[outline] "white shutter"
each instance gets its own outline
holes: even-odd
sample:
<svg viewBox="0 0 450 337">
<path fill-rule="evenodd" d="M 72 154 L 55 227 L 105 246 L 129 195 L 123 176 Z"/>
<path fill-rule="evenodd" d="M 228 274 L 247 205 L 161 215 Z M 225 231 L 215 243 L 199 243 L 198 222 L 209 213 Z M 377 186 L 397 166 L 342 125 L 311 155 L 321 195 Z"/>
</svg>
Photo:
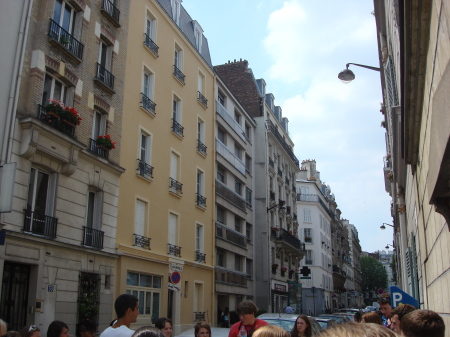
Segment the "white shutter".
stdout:
<svg viewBox="0 0 450 337">
<path fill-rule="evenodd" d="M 171 156 L 171 160 L 170 173 L 170 177 L 173 179 L 177 180 L 178 162 L 178 156 L 174 153 L 172 151 Z"/>
<path fill-rule="evenodd" d="M 145 235 L 145 219 L 146 203 L 140 200 L 136 200 L 135 211 L 135 228 L 134 230 L 135 234 L 143 236 Z"/>
<path fill-rule="evenodd" d="M 176 245 L 176 238 L 177 220 L 178 216 L 170 212 L 169 216 L 168 237 L 168 243 L 174 245 Z"/>
</svg>

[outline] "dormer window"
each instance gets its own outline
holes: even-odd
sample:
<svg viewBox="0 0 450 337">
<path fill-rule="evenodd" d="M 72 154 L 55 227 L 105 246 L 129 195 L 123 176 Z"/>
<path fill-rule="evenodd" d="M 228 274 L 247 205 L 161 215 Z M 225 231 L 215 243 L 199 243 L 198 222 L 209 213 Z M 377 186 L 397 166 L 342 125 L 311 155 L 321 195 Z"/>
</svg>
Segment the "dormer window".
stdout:
<svg viewBox="0 0 450 337">
<path fill-rule="evenodd" d="M 203 30 L 197 21 L 193 20 L 195 21 L 192 21 L 194 26 L 194 32 L 196 47 L 199 52 L 201 52 L 202 44 L 202 38 Z"/>
<path fill-rule="evenodd" d="M 172 14 L 173 19 L 177 25 L 179 25 L 180 13 L 181 4 L 182 0 L 171 0 Z"/>
</svg>

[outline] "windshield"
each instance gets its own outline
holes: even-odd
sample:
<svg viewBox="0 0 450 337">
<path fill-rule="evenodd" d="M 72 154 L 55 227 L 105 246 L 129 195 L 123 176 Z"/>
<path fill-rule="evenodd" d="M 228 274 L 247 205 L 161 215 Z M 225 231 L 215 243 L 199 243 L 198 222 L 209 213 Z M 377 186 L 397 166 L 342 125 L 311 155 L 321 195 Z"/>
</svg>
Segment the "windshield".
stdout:
<svg viewBox="0 0 450 337">
<path fill-rule="evenodd" d="M 288 332 L 290 333 L 291 332 L 295 322 L 295 320 L 288 320 L 274 319 L 270 319 L 264 318 L 264 322 L 265 321 L 271 325 L 274 325 L 282 328 Z"/>
</svg>

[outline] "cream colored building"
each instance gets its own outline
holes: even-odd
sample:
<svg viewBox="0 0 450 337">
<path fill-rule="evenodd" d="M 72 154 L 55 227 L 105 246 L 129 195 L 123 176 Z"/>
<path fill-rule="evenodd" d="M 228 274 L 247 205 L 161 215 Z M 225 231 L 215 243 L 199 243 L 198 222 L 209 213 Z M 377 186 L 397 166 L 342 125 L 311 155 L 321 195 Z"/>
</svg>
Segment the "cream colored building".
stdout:
<svg viewBox="0 0 450 337">
<path fill-rule="evenodd" d="M 207 41 L 199 24 L 188 15 L 179 0 L 132 0 L 130 4 L 130 17 L 124 103 L 125 115 L 122 125 L 122 149 L 120 163 L 126 170 L 121 179 L 117 236 L 118 259 L 115 287 L 116 295 L 127 292 L 137 296 L 140 304 L 140 314 L 134 327 L 151 324 L 159 317 L 167 317 L 173 320 L 175 334 L 192 327 L 195 320 L 213 322 L 214 318 L 214 177 L 214 119 L 214 79 Z"/>
<path fill-rule="evenodd" d="M 450 235 L 449 227 L 450 221 L 449 183 L 450 173 L 450 126 L 448 93 L 450 86 L 450 7 L 446 1 L 412 1 L 374 0 L 375 11 L 379 40 L 381 68 L 383 81 L 384 104 L 383 108 L 386 122 L 386 142 L 387 152 L 384 171 L 393 175 L 391 180 L 386 179 L 386 188 L 392 197 L 392 212 L 394 231 L 394 241 L 397 257 L 398 284 L 402 289 L 418 299 L 421 307 L 438 312 L 443 318 L 448 328 L 450 322 L 449 285 L 450 249 L 449 251 Z M 445 336 L 450 336 L 448 329 Z"/>
</svg>

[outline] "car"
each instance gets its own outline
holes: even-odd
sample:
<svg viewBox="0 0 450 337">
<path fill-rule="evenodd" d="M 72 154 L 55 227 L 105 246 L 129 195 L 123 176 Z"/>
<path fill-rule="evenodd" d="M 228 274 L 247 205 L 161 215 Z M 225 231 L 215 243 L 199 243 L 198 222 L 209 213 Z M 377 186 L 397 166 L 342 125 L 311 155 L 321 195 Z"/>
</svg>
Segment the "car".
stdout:
<svg viewBox="0 0 450 337">
<path fill-rule="evenodd" d="M 365 309 L 369 312 L 375 312 L 379 309 L 377 307 L 373 306 L 366 306 L 366 307 Z"/>
<path fill-rule="evenodd" d="M 349 313 L 337 312 L 339 313 L 334 313 L 334 315 L 344 316 L 348 318 L 351 322 L 359 322 L 358 317 L 357 319 L 357 314 L 355 313 Z M 360 315 L 359 317 L 361 317 Z"/>
<path fill-rule="evenodd" d="M 314 317 L 315 319 L 323 329 L 326 329 L 338 324 L 336 320 L 337 319 L 332 318 L 318 317 Z"/>
<path fill-rule="evenodd" d="M 211 337 L 228 337 L 228 336 L 230 329 L 228 328 L 211 327 Z M 175 336 L 176 337 L 194 337 L 195 335 L 195 329 L 193 328 L 191 328 Z"/>
<path fill-rule="evenodd" d="M 337 324 L 340 324 L 350 322 L 350 320 L 348 317 L 340 315 L 330 314 L 322 314 L 318 316 L 320 317 L 318 318 L 331 318 L 335 320 L 336 320 Z"/>
<path fill-rule="evenodd" d="M 257 318 L 263 320 L 272 325 L 279 326 L 285 330 L 289 333 L 291 332 L 294 326 L 296 320 L 299 315 L 297 314 L 273 313 L 266 313 L 258 316 Z M 323 331 L 323 329 L 317 321 L 313 317 L 309 316 L 308 317 L 311 323 L 312 332 L 312 336 L 316 335 Z"/>
</svg>

